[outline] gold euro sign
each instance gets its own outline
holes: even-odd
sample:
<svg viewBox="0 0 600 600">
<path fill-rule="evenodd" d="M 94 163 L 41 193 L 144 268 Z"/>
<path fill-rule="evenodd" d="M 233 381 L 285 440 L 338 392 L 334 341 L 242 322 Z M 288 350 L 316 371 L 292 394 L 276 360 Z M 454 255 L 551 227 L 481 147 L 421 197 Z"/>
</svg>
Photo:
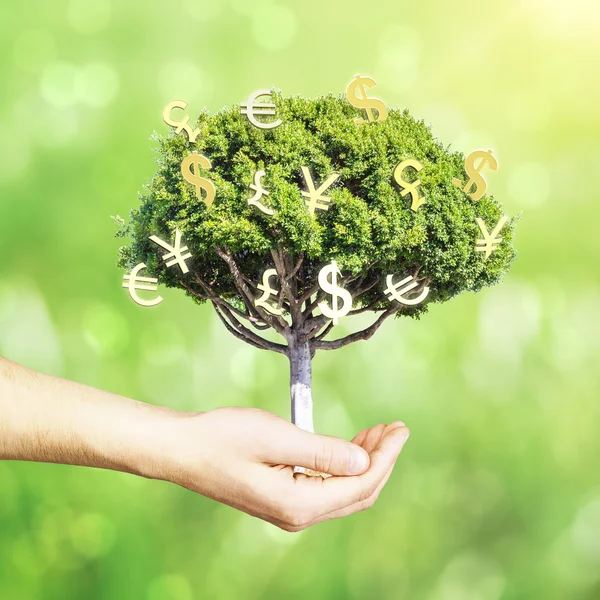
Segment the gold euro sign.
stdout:
<svg viewBox="0 0 600 600">
<path fill-rule="evenodd" d="M 195 142 L 196 139 L 200 132 L 197 128 L 193 130 L 188 124 L 190 119 L 190 115 L 185 115 L 184 120 L 175 120 L 171 118 L 171 112 L 176 108 L 185 110 L 187 107 L 187 102 L 175 100 L 168 104 L 163 111 L 163 119 L 166 124 L 176 128 L 175 130 L 178 135 L 181 131 L 185 130 L 191 143 Z"/>
<path fill-rule="evenodd" d="M 389 296 L 390 301 L 394 300 L 404 305 L 413 306 L 422 302 L 429 295 L 429 286 L 424 287 L 421 293 L 417 298 L 408 299 L 404 296 L 409 293 L 419 285 L 413 276 L 409 276 L 403 279 L 399 282 L 395 284 L 393 282 L 393 275 L 388 275 L 386 280 L 388 287 L 385 291 L 385 294 Z"/>
<path fill-rule="evenodd" d="M 380 121 L 386 121 L 388 114 L 386 106 L 381 100 L 374 98 L 368 98 L 367 93 L 365 88 L 372 88 L 377 85 L 375 81 L 368 77 L 362 77 L 357 74 L 353 80 L 348 85 L 346 91 L 347 98 L 351 105 L 357 108 L 365 108 L 369 122 Z M 366 122 L 364 118 L 360 117 L 355 119 L 355 123 L 359 125 Z M 373 114 L 373 108 L 377 111 L 378 115 L 377 117 Z"/>
<path fill-rule="evenodd" d="M 324 315 L 333 320 L 333 325 L 338 325 L 338 319 L 348 314 L 352 307 L 352 297 L 349 291 L 339 286 L 337 282 L 337 278 L 341 273 L 335 261 L 331 261 L 333 262 L 321 269 L 318 276 L 319 285 L 324 292 L 332 296 L 331 305 L 324 302 L 319 303 L 319 308 Z M 343 301 L 341 307 L 339 305 L 339 300 Z"/>
<path fill-rule="evenodd" d="M 276 116 L 276 105 L 272 103 L 256 102 L 259 97 L 271 96 L 271 92 L 268 90 L 260 90 L 252 94 L 246 103 L 241 104 L 241 113 L 247 116 L 249 120 L 255 127 L 263 129 L 272 129 L 277 127 L 282 124 L 282 120 L 280 119 L 270 122 L 257 121 L 256 116 Z"/>
<path fill-rule="evenodd" d="M 125 275 L 122 287 L 128 289 L 131 298 L 139 305 L 145 307 L 152 307 L 160 304 L 164 299 L 160 296 L 159 296 L 151 300 L 146 300 L 139 297 L 136 291 L 157 291 L 158 278 L 142 277 L 138 275 L 140 271 L 146 268 L 146 263 L 139 263 L 132 271 L 130 275 Z"/>
<path fill-rule="evenodd" d="M 469 182 L 463 187 L 461 181 L 456 178 L 452 179 L 453 184 L 462 189 L 463 192 L 470 195 L 472 199 L 476 201 L 480 199 L 485 194 L 487 187 L 487 183 L 481 174 L 482 169 L 487 165 L 494 173 L 498 168 L 498 164 L 496 159 L 493 155 L 491 150 L 486 151 L 478 150 L 471 153 L 465 160 L 465 169 L 470 178 Z M 471 194 L 469 192 L 473 185 L 477 186 Z M 479 162 L 478 166 L 474 167 L 477 160 Z"/>
<path fill-rule="evenodd" d="M 412 201 L 411 208 L 415 212 L 420 206 L 426 202 L 425 198 L 419 196 L 418 187 L 421 183 L 420 179 L 417 179 L 411 183 L 404 181 L 402 177 L 405 169 L 411 167 L 418 172 L 423 169 L 423 165 L 415 159 L 407 159 L 398 164 L 394 172 L 394 177 L 399 186 L 403 188 L 401 195 L 404 197 L 410 193 Z"/>
<path fill-rule="evenodd" d="M 200 200 L 204 200 L 207 206 L 210 206 L 214 200 L 216 193 L 216 189 L 213 183 L 209 180 L 198 175 L 200 168 L 211 169 L 212 165 L 209 159 L 201 155 L 194 151 L 184 159 L 181 164 L 181 172 L 185 180 L 196 187 L 196 195 Z M 205 199 L 202 198 L 201 190 L 205 190 Z"/>
</svg>

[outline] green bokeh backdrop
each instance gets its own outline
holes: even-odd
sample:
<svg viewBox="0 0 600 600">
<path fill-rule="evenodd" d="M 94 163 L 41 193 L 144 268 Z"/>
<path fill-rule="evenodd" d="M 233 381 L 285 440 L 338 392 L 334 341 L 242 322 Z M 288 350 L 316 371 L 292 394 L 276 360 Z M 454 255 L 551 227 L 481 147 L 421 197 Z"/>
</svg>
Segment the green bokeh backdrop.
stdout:
<svg viewBox="0 0 600 600">
<path fill-rule="evenodd" d="M 423 319 L 388 322 L 372 340 L 316 357 L 314 364 L 315 419 L 319 431 L 346 437 L 378 422 L 403 419 L 413 434 L 384 493 L 373 510 L 291 535 L 179 488 L 115 473 L 55 466 L 0 463 L 0 598 L 26 600 L 356 599 L 415 600 L 597 599 L 600 595 L 600 449 L 599 422 L 600 296 L 598 219 L 600 8 L 590 0 L 508 0 L 501 3 L 382 0 L 378 3 L 248 0 L 118 1 L 114 0 L 33 0 L 6 5 L 0 20 L 0 139 L 3 147 L 0 162 L 0 353 L 28 366 L 139 399 L 190 411 L 228 405 L 260 406 L 288 418 L 287 359 L 255 350 L 227 335 L 208 306 L 199 307 L 174 290 L 161 290 L 165 303 L 144 311 L 129 300 L 114 262 L 118 246 L 110 215 L 126 215 L 155 169 L 150 134 L 166 130 L 160 111 L 171 98 L 186 99 L 191 111 L 240 103 L 254 90 L 276 86 L 286 94 L 314 95 L 342 91 L 356 72 L 373 76 L 379 84 L 373 94 L 432 123 L 434 133 L 460 151 L 492 147 L 501 166 L 487 181 L 509 215 L 524 212 L 515 237 L 519 256 L 503 285 L 432 308 Z"/>
</svg>

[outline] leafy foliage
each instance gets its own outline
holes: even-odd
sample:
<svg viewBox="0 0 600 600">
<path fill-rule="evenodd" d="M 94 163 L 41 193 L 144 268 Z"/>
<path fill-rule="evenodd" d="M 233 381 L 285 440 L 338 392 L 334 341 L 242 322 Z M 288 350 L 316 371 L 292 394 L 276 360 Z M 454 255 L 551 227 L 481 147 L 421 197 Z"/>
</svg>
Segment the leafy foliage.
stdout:
<svg viewBox="0 0 600 600">
<path fill-rule="evenodd" d="M 272 251 L 277 251 L 292 265 L 302 256 L 302 264 L 293 279 L 298 298 L 315 287 L 319 269 L 335 259 L 355 297 L 353 306 L 386 311 L 390 304 L 384 294 L 386 274 L 396 273 L 396 279 L 414 273 L 430 286 L 430 296 L 420 307 L 400 307 L 398 314 L 420 315 L 430 302 L 443 302 L 464 291 L 475 291 L 499 281 L 514 257 L 512 241 L 515 218 L 502 229 L 503 242 L 487 261 L 474 247 L 481 233 L 475 219 L 480 216 L 491 230 L 503 215 L 498 201 L 487 195 L 475 202 L 451 183 L 453 176 L 465 181 L 464 156 L 439 143 L 424 122 L 413 119 L 407 111 L 389 109 L 388 120 L 356 126 L 354 118 L 362 114 L 341 96 L 328 95 L 313 99 L 286 97 L 273 90 L 273 100 L 283 124 L 272 130 L 257 129 L 236 106 L 211 115 L 203 111 L 195 125 L 202 131 L 193 145 L 184 134 L 154 135 L 158 145 L 158 170 L 137 207 L 118 235 L 131 238 L 131 244 L 120 250 L 120 265 L 126 269 L 145 261 L 150 272 L 167 286 L 181 287 L 201 302 L 206 300 L 206 292 L 197 279 L 210 286 L 214 294 L 240 308 L 245 303 L 231 270 L 216 249 L 226 249 L 248 282 L 261 282 L 263 270 L 274 267 Z M 218 192 L 214 203 L 207 207 L 181 175 L 180 164 L 192 149 L 210 158 L 213 168 L 199 173 L 214 183 Z M 147 239 L 153 234 L 170 241 L 177 226 L 194 257 L 191 277 L 182 276 L 177 268 L 166 268 L 161 258 L 164 251 Z M 410 209 L 410 194 L 403 198 L 392 174 L 397 164 L 407 158 L 417 158 L 425 167 L 418 175 L 426 202 L 416 212 Z M 327 192 L 333 201 L 328 211 L 310 215 L 300 191 L 306 189 L 300 167 L 308 165 L 317 186 L 335 171 L 341 176 Z M 262 184 L 271 194 L 264 202 L 276 211 L 274 216 L 268 216 L 246 202 L 254 194 L 249 188 L 258 169 L 266 169 Z"/>
</svg>

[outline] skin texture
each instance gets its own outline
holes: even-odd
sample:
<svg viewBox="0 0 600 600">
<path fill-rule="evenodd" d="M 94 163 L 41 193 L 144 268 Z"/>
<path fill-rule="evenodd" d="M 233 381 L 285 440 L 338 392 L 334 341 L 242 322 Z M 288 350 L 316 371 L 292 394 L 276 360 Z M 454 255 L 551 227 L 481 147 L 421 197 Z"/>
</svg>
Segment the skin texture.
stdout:
<svg viewBox="0 0 600 600">
<path fill-rule="evenodd" d="M 360 432 L 351 442 L 333 437 L 308 433 L 276 415 L 258 409 L 233 407 L 221 408 L 202 413 L 186 413 L 146 404 L 79 384 L 35 372 L 0 357 L 0 459 L 58 463 L 110 469 L 174 483 L 267 521 L 287 531 L 299 531 L 322 521 L 347 516 L 372 506 L 388 479 L 409 432 L 402 422 L 378 425 Z M 332 475 L 326 478 L 293 473 L 295 465 Z"/>
</svg>

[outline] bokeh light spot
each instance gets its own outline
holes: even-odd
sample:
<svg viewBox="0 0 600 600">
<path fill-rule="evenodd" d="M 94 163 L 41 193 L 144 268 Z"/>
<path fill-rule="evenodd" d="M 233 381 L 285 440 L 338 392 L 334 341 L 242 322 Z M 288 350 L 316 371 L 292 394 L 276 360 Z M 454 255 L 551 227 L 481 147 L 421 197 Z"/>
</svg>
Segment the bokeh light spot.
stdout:
<svg viewBox="0 0 600 600">
<path fill-rule="evenodd" d="M 14 298 L 10 290 L 8 303 L 12 310 L 4 309 L 0 311 L 3 316 L 0 320 L 0 354 L 35 369 L 56 375 L 60 375 L 63 367 L 63 358 L 61 345 L 55 328 L 47 309 L 45 301 L 34 285 L 23 285 L 15 290 L 17 302 L 13 304 Z M 5 303 L 0 295 L 0 306 Z"/>
<path fill-rule="evenodd" d="M 177 62 L 173 61 L 163 66 L 159 73 L 158 80 L 159 91 L 165 100 L 181 99 L 191 105 L 196 99 L 201 98 L 203 103 L 206 103 L 212 94 L 212 87 L 206 75 L 192 62 Z M 199 106 L 196 110 L 189 106 L 190 114 L 193 118 L 194 110 L 199 113 Z"/>
<path fill-rule="evenodd" d="M 191 585 L 188 579 L 181 575 L 177 574 L 164 574 L 155 579 L 150 585 L 147 596 L 148 600 L 193 600 L 194 596 Z"/>
<path fill-rule="evenodd" d="M 109 0 L 71 0 L 67 10 L 67 18 L 69 23 L 76 32 L 83 34 L 93 34 L 101 31 L 108 25 L 111 15 L 111 5 Z"/>
<path fill-rule="evenodd" d="M 297 28 L 296 16 L 292 10 L 285 6 L 265 5 L 257 7 L 253 12 L 252 33 L 257 44 L 261 47 L 272 51 L 284 49 L 291 44 L 296 34 Z"/>
<path fill-rule="evenodd" d="M 10 514 L 14 510 L 17 508 L 19 495 L 19 483 L 9 463 L 0 463 L 0 518 Z"/>
<path fill-rule="evenodd" d="M 537 162 L 524 162 L 519 164 L 514 168 L 509 177 L 508 186 L 509 191 L 512 196 L 519 199 L 519 203 L 522 207 L 535 208 L 545 204 L 550 196 L 551 188 L 551 174 L 544 164 Z"/>
<path fill-rule="evenodd" d="M 77 70 L 75 66 L 69 63 L 63 62 L 56 62 L 47 66 L 43 71 L 40 84 L 40 91 L 43 98 L 47 102 L 52 106 L 58 108 L 68 108 L 72 106 L 76 103 L 78 98 L 75 83 L 77 75 Z"/>
<path fill-rule="evenodd" d="M 118 76 L 116 70 L 110 65 L 106 63 L 99 62 L 95 63 L 90 63 L 82 67 L 76 75 L 75 81 L 76 95 L 81 102 L 95 108 L 102 108 L 108 106 L 117 96 L 119 84 Z"/>
<path fill-rule="evenodd" d="M 91 305 L 87 308 L 83 317 L 83 326 L 84 336 L 87 342 L 102 356 L 108 356 L 117 354 L 127 347 L 129 340 L 129 328 L 126 320 L 115 308 L 108 304 L 98 302 Z"/>
<path fill-rule="evenodd" d="M 240 389 L 248 392 L 254 388 L 256 365 L 256 354 L 255 349 L 249 346 L 244 346 L 237 349 L 229 365 L 231 381 Z M 247 396 L 243 395 L 244 399 Z"/>
<path fill-rule="evenodd" d="M 157 366 L 169 366 L 186 360 L 187 356 L 187 350 L 185 346 L 185 341 L 180 331 L 178 324 L 166 321 L 157 321 L 156 323 L 150 324 L 144 330 L 141 335 L 140 344 L 144 357 L 151 364 Z"/>
<path fill-rule="evenodd" d="M 410 27 L 397 25 L 389 28 L 382 34 L 379 40 L 379 65 L 376 72 L 381 73 L 381 83 L 395 92 L 404 93 L 411 90 L 417 82 L 419 70 L 420 43 L 418 34 Z"/>
<path fill-rule="evenodd" d="M 435 600 L 498 600 L 501 596 L 505 586 L 505 579 L 498 565 L 482 556 L 468 553 L 456 557 L 448 564 L 441 577 L 437 591 L 432 597 Z"/>
<path fill-rule="evenodd" d="M 9 182 L 17 179 L 26 173 L 31 160 L 30 142 L 20 123 L 12 121 L 5 124 L 0 124 L 0 143 L 3 148 L 10 148 L 10 152 L 4 152 L 0 165 L 0 181 Z"/>
<path fill-rule="evenodd" d="M 70 523 L 70 534 L 73 547 L 82 555 L 89 558 L 97 558 L 105 555 L 109 552 L 115 541 L 116 537 L 116 530 L 113 524 L 103 515 L 90 513 L 83 515 Z"/>
<path fill-rule="evenodd" d="M 533 339 L 539 333 L 542 309 L 540 296 L 534 287 L 525 283 L 510 282 L 505 284 L 498 289 L 486 294 L 481 305 L 479 317 L 479 323 L 481 344 L 490 356 L 517 364 L 520 360 L 524 345 Z"/>
<path fill-rule="evenodd" d="M 49 63 L 56 59 L 56 48 L 53 37 L 47 32 L 42 30 L 29 30 L 23 32 L 16 38 L 13 49 L 13 54 L 15 63 L 19 68 L 32 73 L 36 73 Z"/>
<path fill-rule="evenodd" d="M 183 7 L 186 12 L 197 21 L 202 22 L 213 20 L 221 15 L 225 2 L 222 0 L 203 0 L 200 2 L 197 0 L 182 0 Z"/>
<path fill-rule="evenodd" d="M 50 106 L 41 109 L 36 116 L 37 127 L 31 132 L 40 146 L 50 149 L 60 148 L 66 146 L 72 142 L 77 135 L 79 128 L 79 117 L 77 111 L 71 108 L 67 109 L 60 109 Z M 85 135 L 90 135 L 88 130 Z"/>
</svg>

